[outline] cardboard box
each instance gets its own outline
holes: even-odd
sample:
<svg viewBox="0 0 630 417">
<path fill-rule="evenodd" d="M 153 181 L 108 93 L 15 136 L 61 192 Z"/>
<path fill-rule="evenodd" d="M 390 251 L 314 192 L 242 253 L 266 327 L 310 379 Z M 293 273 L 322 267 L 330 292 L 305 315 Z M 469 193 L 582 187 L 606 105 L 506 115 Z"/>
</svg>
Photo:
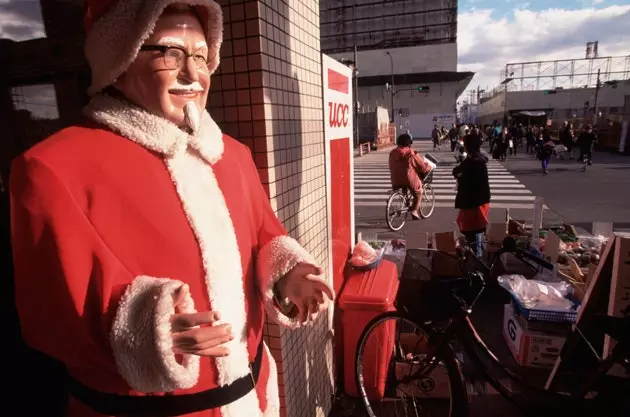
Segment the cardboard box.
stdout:
<svg viewBox="0 0 630 417">
<path fill-rule="evenodd" d="M 458 258 L 456 254 L 456 242 L 457 236 L 455 232 L 443 232 L 441 233 L 434 233 L 434 239 L 435 247 L 439 252 L 433 252 L 431 262 L 431 271 L 433 276 L 442 277 L 460 277 L 464 275 Z"/>
<path fill-rule="evenodd" d="M 607 313 L 612 316 L 617 317 L 624 317 L 630 314 L 630 238 L 616 236 L 615 250 L 613 266 L 611 288 L 609 304 Z M 630 373 L 624 368 L 617 364 L 609 371 L 609 375 L 625 378 L 630 378 Z M 616 343 L 612 338 L 606 336 L 604 346 L 605 358 L 609 355 Z"/>
<path fill-rule="evenodd" d="M 560 335 L 555 335 L 527 330 L 521 323 L 519 318 L 515 313 L 512 304 L 506 304 L 504 310 L 503 334 L 506 342 L 515 360 L 519 365 L 537 367 L 553 367 L 557 358 L 560 354 L 566 338 Z"/>
<path fill-rule="evenodd" d="M 456 249 L 457 236 L 455 232 L 443 232 L 434 234 L 435 246 L 438 250 L 450 253 L 455 253 Z"/>
</svg>

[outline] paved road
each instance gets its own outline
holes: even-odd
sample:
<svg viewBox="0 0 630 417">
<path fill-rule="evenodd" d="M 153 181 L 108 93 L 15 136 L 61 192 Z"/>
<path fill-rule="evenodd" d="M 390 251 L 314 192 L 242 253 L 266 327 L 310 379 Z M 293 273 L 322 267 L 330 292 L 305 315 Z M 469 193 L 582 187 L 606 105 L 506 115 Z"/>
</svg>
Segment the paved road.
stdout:
<svg viewBox="0 0 630 417">
<path fill-rule="evenodd" d="M 552 160 L 548 175 L 543 175 L 539 162 L 532 157 L 521 153 L 504 163 L 491 160 L 488 164 L 492 197 L 490 215 L 490 221 L 501 221 L 505 216 L 505 209 L 509 209 L 512 218 L 530 220 L 533 215 L 533 201 L 536 196 L 543 196 L 546 208 L 543 221 L 550 223 L 566 221 L 590 232 L 593 221 L 613 221 L 616 230 L 630 230 L 630 163 L 630 157 L 599 153 L 594 156 L 595 164 L 588 167 L 586 172 L 581 171 L 582 166 L 573 160 Z M 389 149 L 384 149 L 355 159 L 355 206 L 357 231 L 366 234 L 387 237 L 395 235 L 388 231 L 385 219 L 385 204 L 389 189 L 389 175 L 387 163 Z M 454 208 L 455 181 L 451 174 L 455 162 L 450 150 L 432 151 L 432 144 L 426 140 L 414 144 L 414 149 L 423 154 L 429 152 L 441 160 L 435 175 L 436 209 L 432 217 L 426 220 L 410 221 L 397 235 L 411 236 L 420 232 L 454 231 L 457 212 Z"/>
</svg>

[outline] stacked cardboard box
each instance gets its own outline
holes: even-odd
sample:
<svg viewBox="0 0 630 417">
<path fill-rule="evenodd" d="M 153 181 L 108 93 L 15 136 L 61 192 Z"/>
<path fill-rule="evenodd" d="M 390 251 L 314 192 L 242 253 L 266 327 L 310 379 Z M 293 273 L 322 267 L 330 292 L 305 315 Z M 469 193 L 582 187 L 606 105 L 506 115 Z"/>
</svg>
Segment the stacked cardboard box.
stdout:
<svg viewBox="0 0 630 417">
<path fill-rule="evenodd" d="M 529 322 L 518 314 L 516 310 L 512 304 L 506 304 L 504 311 L 503 332 L 504 338 L 515 360 L 519 365 L 537 367 L 552 367 L 560 353 L 564 344 L 566 337 L 570 330 L 570 326 L 555 324 L 557 323 Z"/>
</svg>

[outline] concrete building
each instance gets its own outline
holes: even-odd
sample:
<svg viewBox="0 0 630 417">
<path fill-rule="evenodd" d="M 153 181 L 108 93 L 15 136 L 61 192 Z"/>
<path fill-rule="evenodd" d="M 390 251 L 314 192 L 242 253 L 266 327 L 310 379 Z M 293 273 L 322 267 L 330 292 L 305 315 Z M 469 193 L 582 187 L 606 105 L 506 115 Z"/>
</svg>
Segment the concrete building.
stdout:
<svg viewBox="0 0 630 417">
<path fill-rule="evenodd" d="M 208 109 L 223 131 L 250 147 L 273 208 L 289 233 L 311 252 L 320 265 L 327 266 L 331 241 L 328 231 L 326 167 L 319 22 L 317 2 L 302 0 L 253 0 L 222 0 L 225 24 L 220 69 L 213 77 Z M 89 70 L 83 58 L 83 0 L 41 0 L 41 9 L 47 37 L 21 42 L 0 40 L 0 77 L 5 81 L 0 88 L 0 129 L 3 133 L 2 148 L 2 177 L 5 184 L 11 159 L 51 133 L 75 121 L 87 99 L 85 92 L 89 83 Z M 282 417 L 325 416 L 330 412 L 335 387 L 330 316 L 325 315 L 313 325 L 290 332 L 273 323 L 266 324 L 264 331 L 267 343 L 278 365 Z M 28 384 L 38 392 L 51 394 L 42 401 L 25 404 L 43 408 L 32 415 L 54 415 L 62 413 L 52 409 L 63 406 L 66 397 L 52 399 L 63 387 L 63 380 L 49 380 L 39 361 L 18 357 L 21 376 L 39 375 L 36 381 L 16 381 L 16 387 Z M 42 106 L 56 110 L 44 111 Z"/>
<path fill-rule="evenodd" d="M 501 75 L 502 83 L 493 90 L 481 95 L 479 102 L 476 121 L 480 123 L 491 123 L 495 120 L 516 120 L 527 122 L 530 117 L 535 118 L 537 123 L 549 121 L 555 125 L 567 119 L 577 125 L 586 121 L 592 122 L 595 114 L 611 121 L 619 121 L 624 113 L 625 98 L 630 92 L 630 56 L 552 61 L 545 61 L 508 64 Z"/>
<path fill-rule="evenodd" d="M 355 46 L 358 75 L 358 94 L 359 112 L 371 112 L 378 106 L 386 107 L 393 115 L 393 120 L 397 128 L 409 128 L 415 137 L 429 137 L 433 124 L 448 125 L 456 121 L 456 99 L 467 86 L 474 74 L 470 72 L 457 72 L 457 0 L 321 0 L 320 4 L 321 44 L 322 51 L 340 60 L 354 61 Z"/>
</svg>

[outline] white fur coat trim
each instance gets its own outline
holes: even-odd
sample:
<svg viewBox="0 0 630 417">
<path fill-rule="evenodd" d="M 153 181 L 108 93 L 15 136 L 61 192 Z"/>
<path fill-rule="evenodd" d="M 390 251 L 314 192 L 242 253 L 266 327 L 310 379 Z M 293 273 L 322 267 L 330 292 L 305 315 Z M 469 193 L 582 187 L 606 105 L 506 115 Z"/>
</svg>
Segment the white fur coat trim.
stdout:
<svg viewBox="0 0 630 417">
<path fill-rule="evenodd" d="M 267 407 L 263 414 L 263 417 L 280 417 L 280 402 L 279 397 L 278 376 L 277 365 L 266 344 L 264 346 L 267 357 L 269 361 L 269 378 L 267 382 L 266 398 L 267 400 Z"/>
<path fill-rule="evenodd" d="M 209 47 L 209 69 L 212 74 L 219 65 L 219 52 L 223 37 L 223 20 L 221 6 L 212 0 L 123 0 L 115 2 L 114 6 L 95 22 L 87 35 L 85 45 L 85 53 L 92 72 L 92 83 L 88 91 L 88 95 L 94 95 L 113 83 L 116 79 L 126 71 L 135 59 L 141 47 L 154 31 L 157 21 L 167 7 L 174 4 L 187 4 L 191 6 L 201 6 L 205 11 L 201 19 L 208 21 L 202 23 L 207 30 L 206 36 Z"/>
<path fill-rule="evenodd" d="M 213 310 L 220 313 L 222 322 L 231 324 L 234 339 L 226 344 L 231 353 L 226 357 L 214 358 L 218 373 L 218 385 L 222 386 L 230 384 L 237 379 L 250 373 L 249 364 L 250 360 L 247 347 L 246 315 L 243 276 L 239 246 L 231 217 L 224 197 L 211 165 L 199 158 L 194 150 L 187 148 L 166 159 L 166 164 L 178 193 L 185 213 L 198 241 L 206 275 L 207 290 Z M 260 414 L 259 403 L 254 389 L 244 397 L 221 408 L 223 417 L 255 416 Z"/>
<path fill-rule="evenodd" d="M 283 314 L 275 305 L 273 288 L 276 282 L 290 271 L 297 265 L 301 263 L 317 264 L 311 254 L 305 249 L 294 239 L 287 236 L 278 236 L 270 241 L 260 249 L 257 259 L 257 273 L 260 278 L 261 286 L 260 290 L 263 295 L 267 314 L 273 321 L 290 328 L 299 328 L 301 324 L 297 318 L 290 318 Z"/>
<path fill-rule="evenodd" d="M 173 294 L 184 285 L 182 282 L 170 279 L 139 276 L 128 287 L 119 304 L 110 333 L 111 344 L 118 371 L 133 389 L 146 393 L 171 391 L 193 387 L 198 382 L 200 361 L 196 355 L 184 355 L 181 366 L 177 361 L 173 352 L 170 318 L 174 313 Z M 194 302 L 188 294 L 180 308 L 183 313 L 195 313 Z M 145 337 L 147 333 L 154 337 Z"/>
<path fill-rule="evenodd" d="M 199 130 L 190 135 L 168 120 L 147 111 L 123 99 L 117 98 L 107 94 L 99 94 L 91 99 L 84 112 L 86 116 L 148 149 L 166 156 L 171 157 L 190 146 L 199 152 L 206 161 L 213 164 L 220 160 L 224 150 L 223 135 L 217 124 L 205 110 L 201 115 Z"/>
</svg>

